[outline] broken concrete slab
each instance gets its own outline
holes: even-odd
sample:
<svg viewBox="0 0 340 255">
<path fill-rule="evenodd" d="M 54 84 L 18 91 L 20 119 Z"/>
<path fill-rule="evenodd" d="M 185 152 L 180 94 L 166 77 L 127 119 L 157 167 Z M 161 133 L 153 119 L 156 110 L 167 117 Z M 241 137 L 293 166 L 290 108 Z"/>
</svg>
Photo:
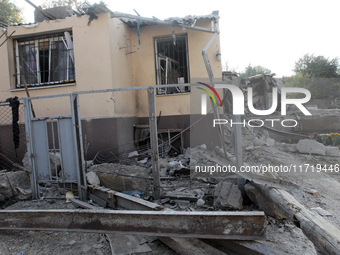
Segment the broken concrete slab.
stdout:
<svg viewBox="0 0 340 255">
<path fill-rule="evenodd" d="M 230 182 L 226 181 L 222 181 L 216 185 L 214 196 L 215 197 L 214 206 L 217 207 L 224 209 L 242 210 L 243 208 L 243 199 L 241 193 L 241 192 L 238 188 L 238 186 L 233 184 Z"/>
<path fill-rule="evenodd" d="M 106 237 L 110 239 L 111 248 L 112 250 L 112 254 L 119 255 L 134 254 L 138 254 L 143 253 L 152 252 L 151 248 L 149 247 L 147 243 L 140 244 L 143 238 L 144 237 L 128 235 L 112 234 L 106 234 Z"/>
<path fill-rule="evenodd" d="M 88 184 L 95 186 L 100 186 L 100 181 L 96 173 L 91 171 L 91 172 L 86 173 L 86 176 Z"/>
<path fill-rule="evenodd" d="M 130 152 L 128 155 L 129 160 L 131 158 L 138 157 L 139 155 L 137 151 L 132 151 L 134 152 Z"/>
<path fill-rule="evenodd" d="M 132 165 L 114 164 L 104 163 L 106 164 L 95 165 L 89 168 L 88 172 L 92 171 L 96 173 L 100 181 L 101 185 L 114 190 L 119 191 L 124 191 L 139 190 L 144 191 L 151 185 L 151 181 L 148 176 L 147 169 L 144 167 Z"/>
<path fill-rule="evenodd" d="M 338 147 L 326 146 L 326 156 L 335 157 L 340 157 L 340 152 Z"/>
<path fill-rule="evenodd" d="M 314 140 L 307 139 L 303 139 L 298 142 L 297 147 L 298 151 L 301 153 L 309 154 L 313 154 L 325 156 L 326 150 L 325 146 L 322 144 Z"/>
<path fill-rule="evenodd" d="M 265 145 L 269 147 L 274 147 L 275 145 L 276 144 L 274 139 L 267 137 L 265 140 Z"/>
<path fill-rule="evenodd" d="M 14 171 L 10 172 L 4 172 L 0 173 L 0 193 L 3 197 L 5 199 L 10 199 L 14 197 L 16 197 L 21 200 L 22 198 L 22 200 L 30 198 L 30 179 L 28 173 L 25 171 Z M 21 189 L 16 189 L 16 188 L 20 188 Z"/>
<path fill-rule="evenodd" d="M 265 214 L 273 217 L 279 220 L 283 219 L 287 219 L 287 216 L 271 201 L 261 194 L 261 192 L 256 189 L 252 184 L 248 183 L 244 186 L 246 194 L 253 204 L 254 203 L 257 207 L 258 205 L 259 209 L 265 212 Z"/>
</svg>

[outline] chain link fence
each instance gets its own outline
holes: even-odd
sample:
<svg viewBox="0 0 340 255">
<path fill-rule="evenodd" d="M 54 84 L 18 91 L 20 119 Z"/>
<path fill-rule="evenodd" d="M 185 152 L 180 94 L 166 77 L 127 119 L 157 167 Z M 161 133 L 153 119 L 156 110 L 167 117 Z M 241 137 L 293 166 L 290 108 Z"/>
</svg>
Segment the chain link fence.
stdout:
<svg viewBox="0 0 340 255">
<path fill-rule="evenodd" d="M 12 98 L 11 102 L 0 102 L 0 170 L 5 170 L 22 169 L 22 160 L 27 150 L 26 145 L 25 125 L 24 116 L 24 108 L 22 104 Z"/>
</svg>

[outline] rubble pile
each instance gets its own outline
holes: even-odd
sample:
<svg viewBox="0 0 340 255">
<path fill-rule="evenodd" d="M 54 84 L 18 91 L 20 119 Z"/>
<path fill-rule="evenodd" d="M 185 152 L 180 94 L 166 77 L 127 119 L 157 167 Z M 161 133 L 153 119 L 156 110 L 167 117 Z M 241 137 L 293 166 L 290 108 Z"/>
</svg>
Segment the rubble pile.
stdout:
<svg viewBox="0 0 340 255">
<path fill-rule="evenodd" d="M 159 200 L 153 200 L 153 190 L 151 157 L 139 159 L 138 152 L 130 155 L 136 158 L 136 165 L 127 165 L 115 163 L 108 163 L 90 166 L 87 170 L 86 179 L 93 190 L 100 187 L 141 199 L 152 201 L 160 208 L 182 211 L 264 211 L 267 218 L 266 228 L 267 232 L 266 239 L 257 242 L 267 247 L 271 247 L 290 254 L 317 254 L 314 245 L 299 228 L 295 226 L 286 210 L 280 203 L 276 203 L 266 192 L 273 189 L 289 193 L 302 205 L 339 227 L 340 220 L 337 216 L 340 203 L 333 191 L 340 187 L 338 173 L 320 173 L 315 177 L 307 178 L 299 172 L 289 174 L 278 171 L 264 171 L 259 167 L 268 165 L 277 166 L 294 165 L 298 167 L 307 165 L 312 167 L 338 164 L 340 156 L 339 147 L 326 145 L 312 139 L 302 139 L 296 144 L 283 143 L 272 139 L 267 131 L 248 127 L 242 128 L 242 158 L 243 166 L 258 166 L 259 171 L 248 173 L 225 173 L 221 176 L 215 175 L 198 175 L 195 171 L 195 166 L 222 165 L 236 165 L 234 150 L 233 131 L 226 126 L 224 130 L 224 139 L 227 159 L 222 149 L 217 145 L 214 150 L 208 150 L 204 144 L 196 147 L 186 149 L 184 153 L 174 157 L 159 158 L 161 186 L 161 196 Z M 169 255 L 174 252 L 156 238 L 142 237 L 137 238 L 127 235 L 107 235 L 104 243 L 87 245 L 88 251 L 96 251 L 99 255 L 111 250 L 126 252 L 151 254 L 163 247 Z M 1 171 L 0 176 L 0 202 L 15 198 L 19 200 L 30 198 L 29 171 Z M 6 209 L 60 208 L 71 209 L 77 208 L 80 204 L 66 203 L 62 199 L 68 190 L 57 186 L 48 184 L 41 188 L 44 193 L 41 200 L 34 204 L 30 201 L 22 201 Z M 94 207 L 110 207 L 110 202 L 101 201 L 97 194 L 92 193 L 89 202 Z M 51 169 L 56 169 L 56 175 L 60 166 L 60 156 L 58 162 L 58 155 L 50 155 Z M 135 245 L 126 251 L 126 247 L 120 246 L 112 241 L 117 239 L 131 242 Z M 238 184 L 238 178 L 245 178 L 244 196 Z M 77 242 L 71 240 L 68 246 L 76 246 Z M 24 169 L 27 169 L 27 156 L 24 160 Z"/>
</svg>

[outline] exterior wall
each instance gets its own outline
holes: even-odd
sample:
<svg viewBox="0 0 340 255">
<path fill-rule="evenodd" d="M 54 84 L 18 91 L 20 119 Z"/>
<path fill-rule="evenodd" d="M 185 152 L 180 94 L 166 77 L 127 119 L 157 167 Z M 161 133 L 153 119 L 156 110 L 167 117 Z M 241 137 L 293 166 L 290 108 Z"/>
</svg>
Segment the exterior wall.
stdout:
<svg viewBox="0 0 340 255">
<path fill-rule="evenodd" d="M 131 29 L 131 35 L 132 51 L 138 51 L 132 55 L 133 61 L 132 67 L 133 69 L 134 86 L 147 86 L 156 84 L 155 64 L 155 57 L 154 38 L 162 36 L 172 36 L 172 31 L 171 26 L 159 25 L 153 26 L 140 27 L 141 45 L 138 45 L 138 40 L 137 33 L 135 28 Z M 175 34 L 181 34 L 186 33 L 188 38 L 189 60 L 190 78 L 191 82 L 202 81 L 208 81 L 208 76 L 202 56 L 202 51 L 211 38 L 213 34 L 194 30 L 187 30 L 183 32 L 182 28 L 175 27 Z M 171 115 L 175 115 L 190 114 L 190 93 L 185 94 L 178 94 L 157 96 L 156 101 L 156 108 L 157 112 L 162 111 L 162 116 Z M 218 35 L 210 47 L 207 52 L 216 82 L 222 80 L 222 71 L 221 62 L 217 60 L 216 53 L 220 51 L 220 40 Z M 148 116 L 148 110 L 147 91 L 136 91 L 136 95 L 137 117 L 143 117 Z M 198 20 L 196 26 L 211 28 L 211 24 L 210 20 Z"/>
<path fill-rule="evenodd" d="M 2 78 L 0 81 L 1 102 L 7 98 L 16 96 L 20 97 L 26 97 L 26 92 L 22 89 L 15 89 L 15 72 L 14 49 L 13 40 L 20 38 L 57 32 L 72 31 L 74 47 L 75 64 L 76 84 L 65 86 L 50 86 L 29 88 L 30 97 L 71 93 L 76 91 L 80 91 L 128 87 L 132 87 L 131 60 L 124 50 L 119 50 L 120 45 L 126 38 L 125 34 L 129 34 L 128 27 L 117 19 L 111 19 L 108 13 L 99 14 L 97 20 L 93 20 L 88 27 L 88 16 L 72 17 L 55 21 L 43 22 L 32 28 L 26 28 L 22 26 L 9 27 L 8 30 L 9 35 L 14 29 L 16 31 L 13 36 L 0 49 L 0 55 L 1 63 L 0 74 Z M 98 117 L 127 116 L 135 116 L 134 104 L 129 104 L 128 107 L 124 103 L 130 101 L 134 102 L 133 93 L 125 93 L 124 97 L 116 98 L 116 103 L 111 99 L 111 93 L 101 94 L 84 95 L 80 96 L 81 112 L 81 118 Z M 33 101 L 35 111 L 38 117 L 69 114 L 69 98 L 57 98 L 59 99 L 37 100 Z M 128 101 L 127 97 L 132 97 Z"/>
<path fill-rule="evenodd" d="M 87 25 L 89 16 L 71 17 L 54 21 L 45 21 L 32 28 L 21 26 L 8 27 L 8 34 L 15 30 L 13 35 L 0 49 L 0 102 L 15 96 L 21 98 L 26 96 L 24 89 L 15 89 L 15 76 L 16 72 L 14 54 L 14 40 L 19 38 L 36 36 L 58 32 L 72 31 L 74 50 L 76 83 L 68 85 L 37 87 L 29 88 L 30 97 L 73 93 L 71 92 L 153 85 L 156 85 L 154 37 L 171 36 L 172 31 L 170 26 L 158 25 L 140 28 L 141 44 L 139 46 L 136 28 L 130 28 L 118 19 L 110 17 L 108 13 L 99 14 L 97 19 Z M 148 103 L 146 90 L 109 93 L 104 93 L 80 95 L 80 109 L 83 127 L 83 134 L 89 144 L 89 159 L 93 157 L 98 150 L 120 145 L 133 141 L 133 125 L 139 123 L 148 124 Z M 190 124 L 190 93 L 185 94 L 157 96 L 156 101 L 157 114 L 162 110 L 161 128 L 187 128 Z M 187 34 L 188 42 L 190 78 L 191 82 L 202 81 L 208 81 L 208 76 L 201 53 L 213 34 L 199 31 L 189 30 L 183 32 L 181 28 L 175 28 L 176 34 Z M 62 97 L 39 100 L 33 100 L 33 104 L 37 117 L 65 115 L 70 115 L 70 97 Z M 220 48 L 219 35 L 214 41 L 207 52 L 216 81 L 221 80 L 222 70 L 221 63 L 217 60 L 216 55 Z M 195 25 L 210 28 L 210 20 L 200 20 Z M 189 134 L 185 133 L 185 146 L 189 146 Z"/>
</svg>

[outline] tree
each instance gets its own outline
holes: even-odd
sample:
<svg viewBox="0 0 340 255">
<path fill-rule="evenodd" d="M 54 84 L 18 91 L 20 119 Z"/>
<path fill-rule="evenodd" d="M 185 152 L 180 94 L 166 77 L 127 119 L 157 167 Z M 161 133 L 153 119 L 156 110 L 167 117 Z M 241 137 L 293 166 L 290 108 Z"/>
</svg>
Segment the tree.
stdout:
<svg viewBox="0 0 340 255">
<path fill-rule="evenodd" d="M 282 80 L 286 87 L 296 87 L 305 88 L 309 90 L 313 99 L 319 99 L 326 98 L 332 100 L 340 96 L 340 84 L 339 65 L 338 58 L 329 59 L 322 56 L 316 56 L 307 54 L 302 57 L 295 63 L 295 67 L 293 71 L 297 74 L 291 77 L 284 77 Z M 294 97 L 299 97 L 302 95 L 294 95 Z"/>
<path fill-rule="evenodd" d="M 272 71 L 264 67 L 257 65 L 259 66 L 256 66 L 252 67 L 250 63 L 248 66 L 249 67 L 246 67 L 244 72 L 239 75 L 240 78 L 245 78 L 253 76 L 259 74 L 270 74 L 271 72 Z"/>
<path fill-rule="evenodd" d="M 0 22 L 6 25 L 9 25 L 17 23 L 22 23 L 23 19 L 21 15 L 21 11 L 19 7 L 12 3 L 8 0 L 1 0 L 0 3 Z"/>
<path fill-rule="evenodd" d="M 332 59 L 326 58 L 323 56 L 317 56 L 306 54 L 304 56 L 300 58 L 296 63 L 295 61 L 295 68 L 292 70 L 297 74 L 301 74 L 304 76 L 308 75 L 309 77 L 326 78 L 335 78 L 339 77 L 339 63 L 338 58 L 334 58 Z"/>
</svg>

